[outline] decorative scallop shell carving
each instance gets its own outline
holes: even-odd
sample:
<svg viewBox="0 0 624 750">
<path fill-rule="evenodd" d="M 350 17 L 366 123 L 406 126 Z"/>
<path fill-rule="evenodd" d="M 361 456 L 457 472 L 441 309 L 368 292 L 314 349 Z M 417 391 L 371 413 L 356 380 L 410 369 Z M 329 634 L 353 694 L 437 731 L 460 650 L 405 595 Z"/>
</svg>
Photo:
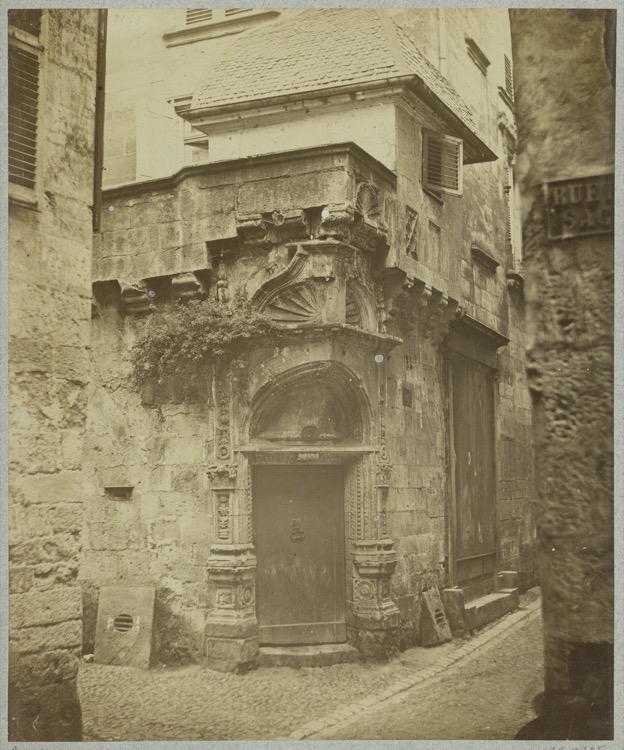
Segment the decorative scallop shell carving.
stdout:
<svg viewBox="0 0 624 750">
<path fill-rule="evenodd" d="M 293 324 L 314 321 L 318 316 L 318 299 L 314 287 L 307 283 L 303 283 L 287 288 L 272 300 L 266 307 L 266 312 L 276 323 Z"/>
<path fill-rule="evenodd" d="M 381 218 L 381 214 L 378 195 L 375 189 L 365 182 L 358 187 L 356 202 L 356 210 L 366 218 L 375 222 L 379 222 Z"/>
</svg>

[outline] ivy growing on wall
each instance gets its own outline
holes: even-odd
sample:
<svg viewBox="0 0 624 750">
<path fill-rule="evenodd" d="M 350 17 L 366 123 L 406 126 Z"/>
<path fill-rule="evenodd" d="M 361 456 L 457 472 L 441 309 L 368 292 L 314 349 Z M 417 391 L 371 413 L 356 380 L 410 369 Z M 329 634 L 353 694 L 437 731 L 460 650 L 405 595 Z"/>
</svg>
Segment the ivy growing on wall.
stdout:
<svg viewBox="0 0 624 750">
<path fill-rule="evenodd" d="M 191 366 L 230 354 L 234 354 L 240 345 L 250 338 L 268 334 L 277 328 L 267 315 L 254 309 L 244 297 L 238 296 L 230 302 L 223 302 L 211 299 L 195 300 L 185 303 L 179 303 L 172 309 L 155 310 L 145 321 L 144 327 L 130 353 L 136 385 L 140 386 L 150 380 L 161 383 L 168 377 L 179 375 Z"/>
</svg>

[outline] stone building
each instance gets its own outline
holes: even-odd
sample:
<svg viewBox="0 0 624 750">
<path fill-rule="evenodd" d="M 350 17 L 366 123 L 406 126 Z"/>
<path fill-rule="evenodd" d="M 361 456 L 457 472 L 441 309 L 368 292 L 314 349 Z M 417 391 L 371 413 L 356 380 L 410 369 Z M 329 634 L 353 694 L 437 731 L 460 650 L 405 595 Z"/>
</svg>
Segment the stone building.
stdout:
<svg viewBox="0 0 624 750">
<path fill-rule="evenodd" d="M 543 739 L 607 739 L 613 736 L 614 554 L 613 455 L 614 173 L 615 127 L 615 10 L 510 10 L 517 76 L 518 127 L 520 135 L 518 168 L 526 258 L 529 385 L 533 395 L 538 486 L 538 555 L 543 597 L 546 699 L 543 708 L 546 718 L 533 726 Z"/>
<path fill-rule="evenodd" d="M 99 11 L 91 10 L 9 10 L 8 44 L 9 352 L 9 675 L 8 734 L 11 741 L 61 741 L 82 739 L 81 716 L 76 684 L 82 642 L 81 589 L 77 579 L 80 551 L 85 475 L 81 472 L 89 359 L 91 276 L 94 188 L 94 144 Z"/>
<path fill-rule="evenodd" d="M 81 574 L 85 595 L 85 645 L 92 646 L 99 588 L 153 586 L 156 592 L 154 652 L 163 660 L 193 658 L 219 669 L 241 669 L 271 655 L 270 645 L 327 644 L 337 658 L 351 658 L 353 647 L 366 657 L 383 658 L 443 635 L 434 591 L 439 589 L 453 630 L 472 628 L 517 605 L 518 588 L 534 584 L 530 403 L 524 372 L 523 284 L 512 175 L 515 141 L 510 31 L 505 10 L 320 10 L 203 12 L 195 11 L 115 11 L 110 25 L 105 208 L 94 248 L 93 371 L 85 468 L 90 488 Z M 234 360 L 221 358 L 139 391 L 132 383 L 129 353 L 154 313 L 190 299 L 234 300 L 242 293 L 280 326 L 279 336 L 254 339 Z M 140 49 L 143 65 L 129 65 L 134 49 Z M 156 112 L 146 127 L 141 112 Z"/>
</svg>

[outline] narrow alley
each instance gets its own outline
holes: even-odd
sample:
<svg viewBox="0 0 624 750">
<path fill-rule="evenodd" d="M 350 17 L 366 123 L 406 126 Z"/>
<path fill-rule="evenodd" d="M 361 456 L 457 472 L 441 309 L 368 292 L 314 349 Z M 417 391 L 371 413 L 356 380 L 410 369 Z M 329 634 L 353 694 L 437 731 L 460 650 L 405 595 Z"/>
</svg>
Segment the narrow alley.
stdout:
<svg viewBox="0 0 624 750">
<path fill-rule="evenodd" d="M 89 741 L 288 739 L 418 739 L 441 738 L 466 739 L 510 739 L 521 726 L 533 717 L 531 701 L 541 689 L 543 679 L 542 636 L 538 592 L 535 588 L 521 597 L 521 608 L 468 639 L 458 640 L 430 649 L 414 648 L 402 653 L 398 659 L 386 664 L 343 664 L 319 668 L 262 668 L 242 676 L 206 670 L 198 666 L 146 670 L 84 663 L 79 678 L 85 737 Z"/>
</svg>

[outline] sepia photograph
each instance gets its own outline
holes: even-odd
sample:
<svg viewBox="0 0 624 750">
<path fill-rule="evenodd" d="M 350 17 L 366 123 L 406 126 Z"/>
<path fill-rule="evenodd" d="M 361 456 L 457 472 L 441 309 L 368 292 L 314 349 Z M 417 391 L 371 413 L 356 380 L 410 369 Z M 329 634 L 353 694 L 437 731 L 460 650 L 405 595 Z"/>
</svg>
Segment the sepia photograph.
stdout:
<svg viewBox="0 0 624 750">
<path fill-rule="evenodd" d="M 22 743 L 174 743 L 272 740 L 290 748 L 302 740 L 403 741 L 540 741 L 533 748 L 589 750 L 624 747 L 615 690 L 614 345 L 616 186 L 616 28 L 621 12 L 578 1 L 579 7 L 328 7 L 27 7 L 17 1 L 5 9 L 6 245 L 1 262 L 9 297 L 2 302 L 3 356 L 2 546 L 8 562 L 1 605 L 5 662 L 0 745 L 17 750 Z"/>
</svg>

